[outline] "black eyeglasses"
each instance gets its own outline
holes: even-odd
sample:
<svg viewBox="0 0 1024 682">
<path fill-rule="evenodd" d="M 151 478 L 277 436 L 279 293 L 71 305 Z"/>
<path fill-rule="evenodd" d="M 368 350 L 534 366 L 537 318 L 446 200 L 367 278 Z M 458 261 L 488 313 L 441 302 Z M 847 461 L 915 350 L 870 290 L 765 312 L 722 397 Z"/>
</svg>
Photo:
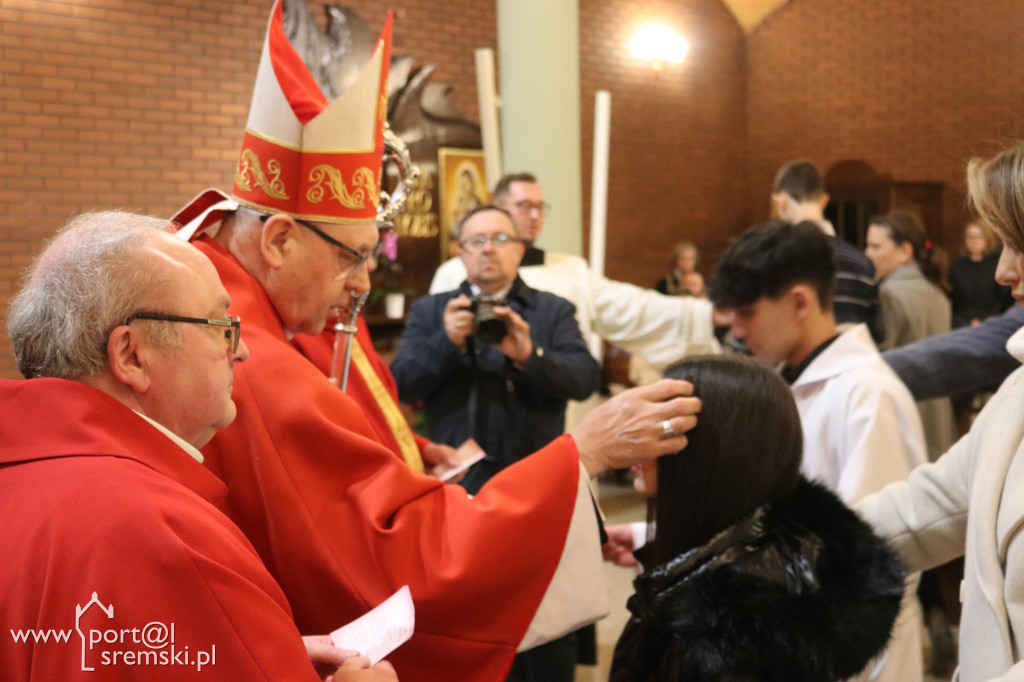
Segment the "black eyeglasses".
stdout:
<svg viewBox="0 0 1024 682">
<path fill-rule="evenodd" d="M 185 317 L 166 314 L 140 312 L 133 314 L 126 319 L 123 324 L 127 325 L 136 320 L 147 320 L 179 322 L 211 325 L 222 327 L 228 327 L 225 331 L 225 337 L 232 349 L 232 353 L 237 353 L 240 340 L 240 316 L 229 316 L 230 319 L 212 319 Z"/>
<path fill-rule="evenodd" d="M 312 223 L 298 218 L 292 217 L 293 221 L 302 225 L 311 230 L 321 238 L 331 244 L 339 248 L 354 259 L 352 270 L 353 271 L 359 268 L 372 258 L 376 262 L 379 258 L 384 247 L 384 241 L 383 236 L 385 232 L 389 231 L 389 228 L 383 227 L 379 229 L 380 237 L 376 245 L 370 253 L 362 254 L 336 239 L 332 237 Z M 271 218 L 271 215 L 264 214 L 260 216 L 261 222 L 265 222 Z"/>
</svg>

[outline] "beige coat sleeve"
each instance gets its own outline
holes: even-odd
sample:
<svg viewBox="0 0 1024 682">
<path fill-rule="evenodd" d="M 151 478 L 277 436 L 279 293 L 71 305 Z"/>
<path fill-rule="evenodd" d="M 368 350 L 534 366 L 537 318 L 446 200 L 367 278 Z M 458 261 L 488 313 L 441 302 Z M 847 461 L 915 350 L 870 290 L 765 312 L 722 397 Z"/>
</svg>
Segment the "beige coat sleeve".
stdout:
<svg viewBox="0 0 1024 682">
<path fill-rule="evenodd" d="M 936 462 L 916 467 L 907 481 L 890 484 L 879 492 L 863 499 L 856 508 L 879 535 L 901 554 L 910 571 L 921 571 L 937 566 L 962 555 L 965 549 L 968 509 L 973 461 L 972 434 L 985 426 L 979 419 L 969 433 Z"/>
</svg>

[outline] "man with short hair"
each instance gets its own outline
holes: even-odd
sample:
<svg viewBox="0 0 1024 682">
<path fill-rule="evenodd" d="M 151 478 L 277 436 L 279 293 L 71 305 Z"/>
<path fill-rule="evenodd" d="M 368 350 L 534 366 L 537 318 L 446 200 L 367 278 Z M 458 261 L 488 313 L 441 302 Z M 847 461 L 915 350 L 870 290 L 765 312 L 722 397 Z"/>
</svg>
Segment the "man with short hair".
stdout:
<svg viewBox="0 0 1024 682">
<path fill-rule="evenodd" d="M 584 343 L 573 315 L 574 306 L 563 298 L 528 287 L 517 274 L 525 247 L 508 212 L 489 204 L 472 210 L 459 224 L 459 257 L 467 269 L 467 278 L 458 289 L 422 298 L 413 304 L 401 344 L 391 366 L 403 402 L 423 401 L 432 440 L 456 446 L 472 436 L 488 456 L 472 467 L 462 485 L 473 494 L 498 471 L 554 440 L 563 432 L 565 403 L 569 399 L 584 400 L 599 387 L 599 369 Z M 497 340 L 475 331 L 473 301 L 497 301 L 492 313 L 508 330 Z"/>
<path fill-rule="evenodd" d="M 419 299 L 413 304 L 400 346 L 391 367 L 403 402 L 422 401 L 431 439 L 456 446 L 473 437 L 488 456 L 472 466 L 460 484 L 473 495 L 498 472 L 547 445 L 563 433 L 567 399 L 583 400 L 599 388 L 600 372 L 579 331 L 572 304 L 556 295 L 529 288 L 516 273 L 525 249 L 509 213 L 491 204 L 471 210 L 460 222 L 458 230 L 459 257 L 467 269 L 467 280 L 456 290 Z M 519 682 L 573 682 L 578 654 L 576 632 L 518 654 L 507 680 Z M 492 316 L 501 330 L 492 333 L 482 320 Z"/>
<path fill-rule="evenodd" d="M 777 220 L 754 227 L 737 239 L 721 258 L 710 280 L 709 295 L 716 307 L 731 317 L 731 334 L 746 343 L 753 354 L 768 363 L 781 366 L 781 374 L 791 385 L 803 426 L 805 443 L 802 470 L 807 477 L 821 481 L 850 505 L 892 482 L 906 480 L 913 468 L 926 461 L 923 432 L 915 404 L 905 387 L 881 358 L 864 324 L 839 332 L 831 307 L 837 280 L 833 242 L 811 220 L 795 224 Z M 918 606 L 914 589 L 908 589 L 887 655 L 858 679 L 900 682 L 923 678 Z"/>
<path fill-rule="evenodd" d="M 537 290 L 550 292 L 567 300 L 576 306 L 576 320 L 593 356 L 599 360 L 602 356 L 602 340 L 639 356 L 656 367 L 663 367 L 687 354 L 710 348 L 713 343 L 713 329 L 710 304 L 703 299 L 665 296 L 655 291 L 612 280 L 595 273 L 582 257 L 541 250 L 534 245 L 545 227 L 548 206 L 537 178 L 529 173 L 513 173 L 499 179 L 492 194 L 492 203 L 508 211 L 527 247 L 519 271 L 524 283 Z M 456 289 L 466 278 L 465 265 L 455 257 L 439 266 L 430 287 L 430 294 Z M 571 402 L 566 421 L 570 429 L 594 403 L 589 402 L 584 406 Z"/>
<path fill-rule="evenodd" d="M 28 381 L 0 381 L 0 552 L 5 557 L 0 569 L 0 678 L 7 680 L 52 680 L 72 678 L 90 669 L 122 679 L 183 679 L 191 668 L 212 680 L 317 680 L 286 598 L 241 532 L 221 511 L 228 490 L 204 468 L 199 448 L 236 417 L 232 391 L 234 365 L 248 357 L 238 318 L 226 314 L 231 303 L 210 262 L 198 251 L 163 231 L 164 221 L 118 212 L 86 214 L 68 223 L 37 260 L 10 310 L 8 328 L 19 367 Z M 366 671 L 366 659 L 346 663 L 334 680 L 396 680 L 387 663 Z M 338 665 L 345 653 L 320 641 L 308 641 L 313 660 Z M 154 624 L 171 628 L 163 640 L 146 638 Z M 60 639 L 76 627 L 83 638 Z"/>
<path fill-rule="evenodd" d="M 794 224 L 803 221 L 813 222 L 829 237 L 836 254 L 837 278 L 833 306 L 836 322 L 840 325 L 866 323 L 874 340 L 880 343 L 884 335 L 877 277 L 874 266 L 858 248 L 837 236 L 833 224 L 824 218 L 824 210 L 830 199 L 825 190 L 824 180 L 818 168 L 808 161 L 789 161 L 781 167 L 775 177 L 771 198 L 778 217 Z"/>
<path fill-rule="evenodd" d="M 607 409 L 539 452 L 496 475 L 473 500 L 460 488 L 417 473 L 381 442 L 360 407 L 288 342 L 296 334 L 319 335 L 327 322 L 370 288 L 368 269 L 378 244 L 377 218 L 391 22 L 387 22 L 372 58 L 347 91 L 329 103 L 286 37 L 279 1 L 273 8 L 231 197 L 205 192 L 183 214 L 191 217 L 183 232 L 214 264 L 232 298 L 232 310 L 245 317 L 252 359 L 236 372 L 234 396 L 239 418 L 203 449 L 212 469 L 228 484 L 230 515 L 248 536 L 287 595 L 300 630 L 318 632 L 355 617 L 408 584 L 417 611 L 414 636 L 390 656 L 403 681 L 494 680 L 505 674 L 516 651 L 554 638 L 604 613 L 601 598 L 563 605 L 558 598 L 563 588 L 592 595 L 603 591 L 597 524 L 587 479 L 609 468 L 681 450 L 699 404 L 686 382 L 667 382 L 619 396 Z M 531 551 L 523 551 L 520 539 L 531 538 Z"/>
</svg>

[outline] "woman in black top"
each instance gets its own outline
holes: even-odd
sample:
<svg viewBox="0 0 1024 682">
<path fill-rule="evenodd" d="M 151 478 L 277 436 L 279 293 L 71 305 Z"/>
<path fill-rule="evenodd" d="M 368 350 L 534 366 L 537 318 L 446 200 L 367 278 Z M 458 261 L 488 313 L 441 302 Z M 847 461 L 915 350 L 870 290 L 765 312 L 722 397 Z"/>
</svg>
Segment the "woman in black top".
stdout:
<svg viewBox="0 0 1024 682">
<path fill-rule="evenodd" d="M 965 255 L 955 260 L 950 266 L 948 276 L 952 306 L 952 324 L 954 328 L 977 324 L 986 318 L 1000 314 L 1014 304 L 1009 288 L 996 283 L 994 277 L 999 257 L 998 246 L 993 237 L 979 223 L 969 223 L 964 232 L 964 245 Z"/>
</svg>

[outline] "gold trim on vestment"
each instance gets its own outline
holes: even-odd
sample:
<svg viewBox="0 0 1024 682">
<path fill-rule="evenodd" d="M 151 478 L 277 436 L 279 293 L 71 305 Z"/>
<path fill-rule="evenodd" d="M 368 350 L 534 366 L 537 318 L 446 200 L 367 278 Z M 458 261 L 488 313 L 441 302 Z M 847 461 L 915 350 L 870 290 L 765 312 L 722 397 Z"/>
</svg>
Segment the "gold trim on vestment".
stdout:
<svg viewBox="0 0 1024 682">
<path fill-rule="evenodd" d="M 293 151 L 302 153 L 303 149 L 299 146 L 285 142 L 256 131 L 248 127 L 245 132 L 252 136 L 280 147 Z"/>
<path fill-rule="evenodd" d="M 358 339 L 353 336 L 352 353 L 352 361 L 369 388 L 381 409 L 389 428 L 394 436 L 404 459 L 408 466 L 419 472 L 424 472 L 424 466 L 419 449 L 413 436 L 412 431 L 396 403 L 371 365 L 369 360 Z"/>
<path fill-rule="evenodd" d="M 259 204 L 232 194 L 231 198 L 239 204 L 259 213 L 272 215 L 281 214 L 290 216 L 297 219 L 340 225 L 365 225 L 376 222 L 376 216 L 361 218 L 346 218 L 328 215 L 301 213 L 283 210 L 264 204 Z"/>
</svg>

